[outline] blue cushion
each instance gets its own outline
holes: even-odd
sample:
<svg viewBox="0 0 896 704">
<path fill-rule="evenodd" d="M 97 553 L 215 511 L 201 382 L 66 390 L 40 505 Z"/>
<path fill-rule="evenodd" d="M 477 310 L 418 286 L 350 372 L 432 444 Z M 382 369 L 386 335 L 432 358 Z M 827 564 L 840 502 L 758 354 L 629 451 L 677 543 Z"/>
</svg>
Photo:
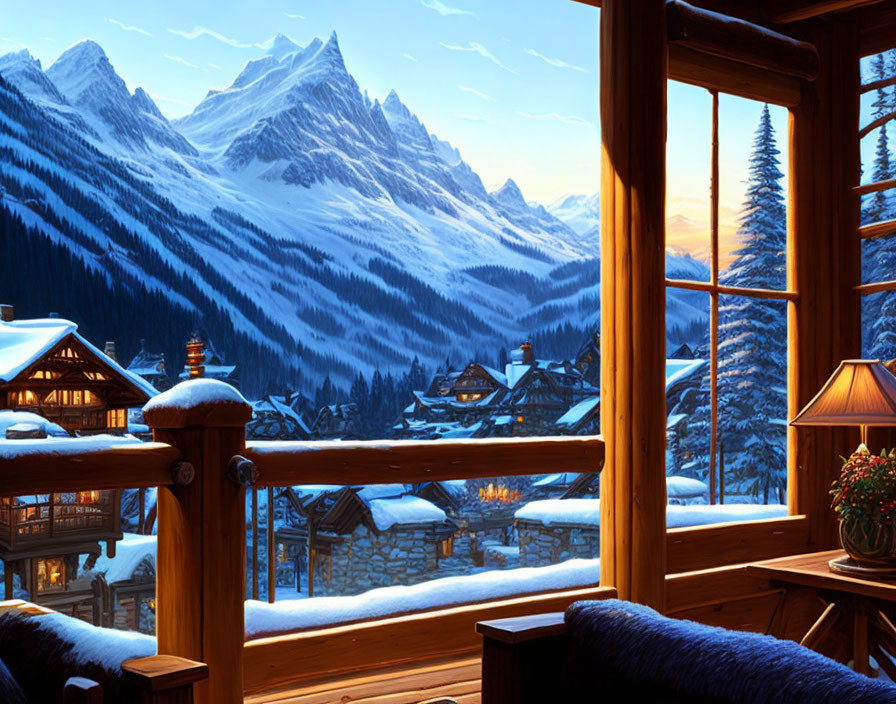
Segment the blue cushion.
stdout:
<svg viewBox="0 0 896 704">
<path fill-rule="evenodd" d="M 748 702 L 752 704 L 848 704 L 854 702 L 869 704 L 896 704 L 896 685 L 863 676 L 828 658 L 796 643 L 759 634 L 730 630 L 662 616 L 649 607 L 618 600 L 576 602 L 566 612 L 566 620 L 575 649 L 585 650 L 606 677 L 607 672 L 628 682 L 649 682 L 654 690 L 674 693 L 676 701 Z"/>
</svg>

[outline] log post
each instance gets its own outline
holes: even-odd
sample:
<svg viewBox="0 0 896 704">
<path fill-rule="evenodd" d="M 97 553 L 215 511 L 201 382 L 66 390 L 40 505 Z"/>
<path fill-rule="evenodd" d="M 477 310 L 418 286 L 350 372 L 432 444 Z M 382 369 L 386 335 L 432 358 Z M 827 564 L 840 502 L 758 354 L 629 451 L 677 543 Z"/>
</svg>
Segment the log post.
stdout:
<svg viewBox="0 0 896 704">
<path fill-rule="evenodd" d="M 236 704 L 243 700 L 242 663 L 244 636 L 245 567 L 245 487 L 229 477 L 228 462 L 245 449 L 245 425 L 252 415 L 250 407 L 235 388 L 213 379 L 198 379 L 185 382 L 151 400 L 144 409 L 144 419 L 153 430 L 154 440 L 176 446 L 184 457 L 172 469 L 173 484 L 158 489 L 157 652 L 208 663 L 209 680 L 196 686 L 196 701 L 202 704 Z"/>
<path fill-rule="evenodd" d="M 601 234 L 601 424 L 606 446 L 606 461 L 601 477 L 601 584 L 615 586 L 620 597 L 663 609 L 666 559 L 665 512 L 665 233 L 664 226 L 667 57 L 664 0 L 604 0 L 601 13 L 600 62 L 600 102 L 602 139 Z"/>
<path fill-rule="evenodd" d="M 789 143 L 788 244 L 788 289 L 798 292 L 798 301 L 789 303 L 788 332 L 788 415 L 792 419 L 818 391 L 843 359 L 861 357 L 861 320 L 859 300 L 854 288 L 860 283 L 860 241 L 856 234 L 860 206 L 853 188 L 860 180 L 860 162 L 858 138 L 860 73 L 857 29 L 851 20 L 841 18 L 807 28 L 808 37 L 818 48 L 821 61 L 818 80 L 804 84 L 801 103 L 791 110 Z M 852 452 L 858 441 L 857 429 L 789 427 L 788 432 L 788 504 L 791 514 L 806 514 L 809 524 L 808 551 L 825 550 L 838 547 L 837 524 L 828 491 L 840 468 L 839 456 Z"/>
</svg>

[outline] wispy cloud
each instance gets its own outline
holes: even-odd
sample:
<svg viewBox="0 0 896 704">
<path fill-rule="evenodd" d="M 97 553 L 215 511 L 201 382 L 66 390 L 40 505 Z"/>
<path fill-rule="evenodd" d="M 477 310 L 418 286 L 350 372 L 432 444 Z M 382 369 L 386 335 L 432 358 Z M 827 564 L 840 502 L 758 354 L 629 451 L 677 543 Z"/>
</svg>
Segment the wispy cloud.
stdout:
<svg viewBox="0 0 896 704">
<path fill-rule="evenodd" d="M 580 66 L 570 64 L 560 59 L 552 58 L 543 55 L 531 48 L 524 49 L 525 53 L 538 58 L 555 67 L 568 69 L 587 74 L 591 72 L 587 69 Z"/>
<path fill-rule="evenodd" d="M 169 103 L 187 107 L 189 107 L 189 103 L 176 99 L 167 97 L 157 94 L 150 93 L 151 98 L 156 101 Z"/>
<path fill-rule="evenodd" d="M 207 63 L 207 66 L 213 69 L 218 70 L 222 70 L 222 66 L 221 68 L 219 65 L 212 63 Z"/>
<path fill-rule="evenodd" d="M 483 57 L 488 59 L 504 70 L 519 76 L 518 72 L 510 68 L 504 64 L 481 44 L 476 42 L 471 42 L 466 46 L 452 45 L 440 42 L 441 46 L 452 51 L 466 52 L 470 52 L 478 54 Z"/>
<path fill-rule="evenodd" d="M 51 43 L 56 41 L 54 38 L 50 37 L 40 37 L 40 40 L 48 42 L 52 42 Z"/>
<path fill-rule="evenodd" d="M 461 91 L 472 94 L 476 96 L 485 100 L 494 100 L 494 98 L 474 88 L 462 85 L 459 85 L 458 88 Z"/>
<path fill-rule="evenodd" d="M 307 18 L 306 17 L 300 14 L 286 13 L 284 13 L 286 17 L 293 19 L 299 19 L 303 20 Z"/>
<path fill-rule="evenodd" d="M 165 54 L 164 57 L 169 60 L 183 65 L 192 68 L 203 70 L 206 70 L 201 67 L 188 61 L 183 58 L 178 56 L 174 56 Z"/>
<path fill-rule="evenodd" d="M 408 53 L 404 53 L 402 56 L 407 59 L 413 62 L 418 62 L 418 59 L 412 55 Z"/>
<path fill-rule="evenodd" d="M 196 39 L 202 36 L 207 36 L 230 46 L 237 48 L 270 48 L 270 40 L 259 43 L 244 43 L 230 37 L 223 35 L 218 32 L 203 26 L 196 26 L 190 31 L 172 29 L 168 28 L 168 32 L 190 40 Z"/>
<path fill-rule="evenodd" d="M 455 114 L 454 117 L 461 120 L 491 124 L 495 124 L 492 119 L 485 117 L 466 114 Z"/>
<path fill-rule="evenodd" d="M 119 20 L 113 18 L 105 17 L 104 20 L 121 28 L 122 30 L 136 32 L 146 36 L 153 36 L 150 32 L 142 28 L 135 26 L 126 24 Z"/>
<path fill-rule="evenodd" d="M 542 114 L 534 114 L 522 111 L 516 111 L 516 114 L 528 119 L 539 120 L 552 120 L 571 125 L 597 129 L 595 124 L 579 116 L 568 116 L 553 112 Z"/>
<path fill-rule="evenodd" d="M 464 15 L 476 17 L 478 16 L 473 12 L 447 6 L 438 0 L 420 0 L 423 6 L 433 10 L 444 16 L 455 15 Z"/>
</svg>

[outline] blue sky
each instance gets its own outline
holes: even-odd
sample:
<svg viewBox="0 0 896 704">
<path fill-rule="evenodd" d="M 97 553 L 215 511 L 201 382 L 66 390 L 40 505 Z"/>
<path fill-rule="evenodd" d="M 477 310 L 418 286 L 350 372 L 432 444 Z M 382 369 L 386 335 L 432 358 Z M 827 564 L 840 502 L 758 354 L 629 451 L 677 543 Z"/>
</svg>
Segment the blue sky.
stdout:
<svg viewBox="0 0 896 704">
<path fill-rule="evenodd" d="M 0 0 L 4 20 L 0 34 L 0 53 L 26 47 L 47 67 L 66 47 L 85 37 L 99 42 L 131 89 L 143 85 L 169 118 L 187 114 L 210 89 L 227 86 L 247 61 L 264 53 L 264 43 L 279 32 L 302 44 L 337 31 L 347 67 L 362 88 L 381 100 L 393 88 L 433 133 L 455 144 L 491 190 L 514 177 L 526 197 L 548 203 L 568 193 L 594 193 L 599 187 L 600 157 L 598 119 L 598 9 L 567 0 L 266 0 L 254 4 L 229 0 L 156 0 L 152 3 L 124 3 L 114 0 L 88 0 L 75 3 L 50 0 L 25 5 L 15 0 Z M 670 210 L 703 221 L 708 197 L 709 115 L 707 91 L 670 83 L 669 110 Z M 741 203 L 747 156 L 761 105 L 727 97 L 722 103 L 723 202 L 733 210 Z M 786 135 L 786 111 L 776 110 L 775 120 L 780 136 Z"/>
</svg>

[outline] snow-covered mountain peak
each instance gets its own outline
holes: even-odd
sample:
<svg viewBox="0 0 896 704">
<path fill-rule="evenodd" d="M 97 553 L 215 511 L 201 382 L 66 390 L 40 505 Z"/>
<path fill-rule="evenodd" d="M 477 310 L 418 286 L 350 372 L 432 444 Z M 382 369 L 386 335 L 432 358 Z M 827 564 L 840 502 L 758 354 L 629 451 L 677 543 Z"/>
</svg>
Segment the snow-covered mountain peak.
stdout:
<svg viewBox="0 0 896 704">
<path fill-rule="evenodd" d="M 137 87 L 132 97 L 132 103 L 141 111 L 158 119 L 166 120 L 155 103 L 142 87 Z"/>
<path fill-rule="evenodd" d="M 509 178 L 500 189 L 491 194 L 494 199 L 505 206 L 520 209 L 525 209 L 529 207 L 518 186 L 512 178 Z"/>
<path fill-rule="evenodd" d="M 301 51 L 302 47 L 294 42 L 284 34 L 280 33 L 275 36 L 271 41 L 271 46 L 266 53 L 279 61 L 291 54 Z"/>
<path fill-rule="evenodd" d="M 9 53 L 0 57 L 0 73 L 3 77 L 37 102 L 41 104 L 60 104 L 66 102 L 54 84 L 44 74 L 40 61 L 32 56 L 26 48 L 20 51 Z"/>
<path fill-rule="evenodd" d="M 88 94 L 98 97 L 97 93 L 104 92 L 107 99 L 119 99 L 130 95 L 124 82 L 117 74 L 101 46 L 92 40 L 84 39 L 65 50 L 47 70 L 46 74 L 59 90 L 71 103 L 77 103 Z"/>
</svg>

